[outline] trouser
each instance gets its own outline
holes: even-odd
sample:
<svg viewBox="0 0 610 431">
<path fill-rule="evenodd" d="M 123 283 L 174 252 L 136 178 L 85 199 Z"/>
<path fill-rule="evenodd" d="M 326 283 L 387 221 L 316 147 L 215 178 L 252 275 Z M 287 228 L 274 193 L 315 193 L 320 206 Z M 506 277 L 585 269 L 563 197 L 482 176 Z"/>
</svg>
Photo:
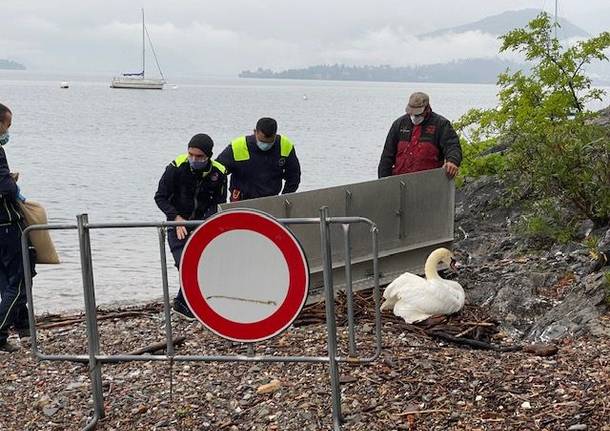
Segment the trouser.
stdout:
<svg viewBox="0 0 610 431">
<path fill-rule="evenodd" d="M 8 225 L 0 226 L 0 294 L 1 298 L 0 305 L 0 345 L 5 344 L 8 337 L 10 327 L 14 326 L 17 330 L 29 328 L 23 264 L 21 248 L 21 227 L 16 223 Z"/>
<path fill-rule="evenodd" d="M 181 240 L 177 238 L 176 229 L 174 228 L 169 228 L 167 231 L 167 237 L 170 250 L 174 259 L 175 264 L 176 268 L 180 269 L 179 268 L 181 257 L 188 238 L 188 235 L 185 239 Z M 184 298 L 183 292 L 181 287 L 180 287 L 175 300 L 180 302 L 186 306 L 186 302 Z"/>
</svg>

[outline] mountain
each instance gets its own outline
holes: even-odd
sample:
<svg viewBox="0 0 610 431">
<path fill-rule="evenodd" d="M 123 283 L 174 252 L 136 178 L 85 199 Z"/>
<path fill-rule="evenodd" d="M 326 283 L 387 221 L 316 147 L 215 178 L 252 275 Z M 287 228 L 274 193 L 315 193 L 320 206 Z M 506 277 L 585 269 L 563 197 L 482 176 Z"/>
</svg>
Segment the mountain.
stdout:
<svg viewBox="0 0 610 431">
<path fill-rule="evenodd" d="M 332 65 L 320 65 L 299 69 L 290 69 L 280 72 L 259 68 L 254 71 L 244 71 L 239 74 L 240 78 L 295 79 L 357 81 L 415 82 L 481 83 L 496 83 L 498 74 L 508 68 L 512 70 L 523 69 L 522 65 L 495 57 L 490 59 L 481 58 L 458 60 L 447 63 L 406 67 L 394 67 L 386 65 L 376 66 L 351 66 L 338 64 Z"/>
<path fill-rule="evenodd" d="M 0 69 L 15 70 L 25 70 L 26 68 L 25 66 L 12 60 L 0 59 Z"/>
<path fill-rule="evenodd" d="M 448 28 L 446 28 L 423 34 L 417 36 L 422 39 L 438 37 L 453 33 L 462 33 L 470 31 L 478 31 L 498 36 L 506 33 L 516 28 L 520 28 L 525 26 L 543 10 L 537 9 L 524 9 L 513 11 L 507 11 L 500 14 L 487 17 L 475 22 Z M 575 37 L 589 37 L 590 35 L 583 29 L 571 23 L 564 18 L 559 17 L 558 20 L 560 27 L 557 32 L 558 39 L 567 39 Z"/>
<path fill-rule="evenodd" d="M 290 69 L 278 72 L 260 68 L 254 71 L 242 71 L 238 76 L 242 78 L 336 80 L 382 81 L 399 82 L 480 83 L 496 83 L 498 74 L 510 67 L 513 72 L 520 69 L 527 71 L 527 66 L 495 57 L 497 58 L 472 58 L 456 60 L 446 63 L 427 65 L 396 67 L 385 65 L 374 66 L 320 65 L 297 69 Z M 476 31 L 497 36 L 502 35 L 517 28 L 523 28 L 542 11 L 538 9 L 524 9 L 515 11 L 509 11 L 467 24 L 439 30 L 416 36 L 420 39 L 433 38 L 472 31 Z M 590 37 L 586 31 L 564 19 L 559 17 L 560 28 L 557 33 L 558 38 L 563 39 L 578 37 Z M 596 83 L 604 83 L 608 81 L 608 74 L 596 65 L 591 65 L 592 76 Z"/>
</svg>

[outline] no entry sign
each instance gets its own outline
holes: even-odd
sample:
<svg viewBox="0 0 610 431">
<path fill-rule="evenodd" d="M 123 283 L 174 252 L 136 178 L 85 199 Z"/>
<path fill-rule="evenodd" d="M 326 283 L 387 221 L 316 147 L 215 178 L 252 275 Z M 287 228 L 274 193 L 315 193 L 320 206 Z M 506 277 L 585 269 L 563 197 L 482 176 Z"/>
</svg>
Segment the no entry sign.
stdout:
<svg viewBox="0 0 610 431">
<path fill-rule="evenodd" d="M 201 323 L 220 336 L 234 341 L 251 342 L 267 339 L 277 335 L 291 324 L 300 312 L 306 300 L 309 284 L 309 268 L 302 248 L 291 232 L 271 216 L 255 210 L 238 209 L 219 213 L 208 219 L 192 233 L 184 249 L 180 265 L 180 279 L 184 295 L 191 310 Z"/>
</svg>

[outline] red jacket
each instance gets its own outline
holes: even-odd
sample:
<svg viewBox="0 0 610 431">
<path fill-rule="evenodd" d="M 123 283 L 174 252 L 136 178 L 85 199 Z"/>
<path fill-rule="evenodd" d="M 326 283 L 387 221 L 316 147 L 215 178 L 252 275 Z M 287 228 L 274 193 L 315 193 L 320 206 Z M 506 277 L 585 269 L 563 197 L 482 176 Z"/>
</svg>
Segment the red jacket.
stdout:
<svg viewBox="0 0 610 431">
<path fill-rule="evenodd" d="M 437 168 L 442 166 L 445 160 L 450 161 L 459 166 L 462 159 L 462 154 L 459 139 L 449 120 L 435 113 L 431 112 L 420 125 L 416 126 L 412 123 L 409 115 L 404 115 L 393 122 L 387 137 L 378 167 L 378 178 Z"/>
</svg>

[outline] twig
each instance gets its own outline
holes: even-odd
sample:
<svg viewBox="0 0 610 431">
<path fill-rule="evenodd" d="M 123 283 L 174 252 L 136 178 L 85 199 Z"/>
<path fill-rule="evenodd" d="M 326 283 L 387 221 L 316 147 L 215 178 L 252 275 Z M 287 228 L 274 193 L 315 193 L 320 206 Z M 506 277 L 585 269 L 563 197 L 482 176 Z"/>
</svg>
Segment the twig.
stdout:
<svg viewBox="0 0 610 431">
<path fill-rule="evenodd" d="M 154 343 L 128 353 L 128 355 L 140 355 L 146 353 L 151 353 L 163 349 L 167 346 L 167 342 L 157 342 L 159 343 Z M 182 344 L 186 338 L 185 336 L 176 336 L 172 341 L 175 346 Z"/>
<path fill-rule="evenodd" d="M 206 297 L 207 300 L 214 299 L 218 298 L 219 299 L 226 299 L 238 301 L 256 303 L 266 305 L 277 305 L 277 302 L 272 300 L 261 300 L 245 298 L 231 296 L 221 295 L 213 295 Z"/>
<path fill-rule="evenodd" d="M 81 317 L 69 319 L 41 325 L 38 325 L 38 329 L 49 329 L 67 326 L 80 323 L 84 323 L 84 316 Z M 119 312 L 98 316 L 97 319 L 99 321 L 112 319 L 116 318 L 131 317 L 137 317 L 147 313 L 142 311 L 127 311 L 125 312 Z"/>
<path fill-rule="evenodd" d="M 454 336 L 457 338 L 459 338 L 471 332 L 478 327 L 476 326 L 472 326 Z"/>
<path fill-rule="evenodd" d="M 402 413 L 398 413 L 397 415 L 399 416 L 403 416 L 419 414 L 436 413 L 449 413 L 450 411 L 451 410 L 443 409 L 427 409 L 429 410 L 424 410 L 410 411 Z"/>
<path fill-rule="evenodd" d="M 485 322 L 460 322 L 461 324 L 466 325 L 480 326 L 487 327 L 492 327 L 496 325 L 495 323 Z"/>
</svg>

